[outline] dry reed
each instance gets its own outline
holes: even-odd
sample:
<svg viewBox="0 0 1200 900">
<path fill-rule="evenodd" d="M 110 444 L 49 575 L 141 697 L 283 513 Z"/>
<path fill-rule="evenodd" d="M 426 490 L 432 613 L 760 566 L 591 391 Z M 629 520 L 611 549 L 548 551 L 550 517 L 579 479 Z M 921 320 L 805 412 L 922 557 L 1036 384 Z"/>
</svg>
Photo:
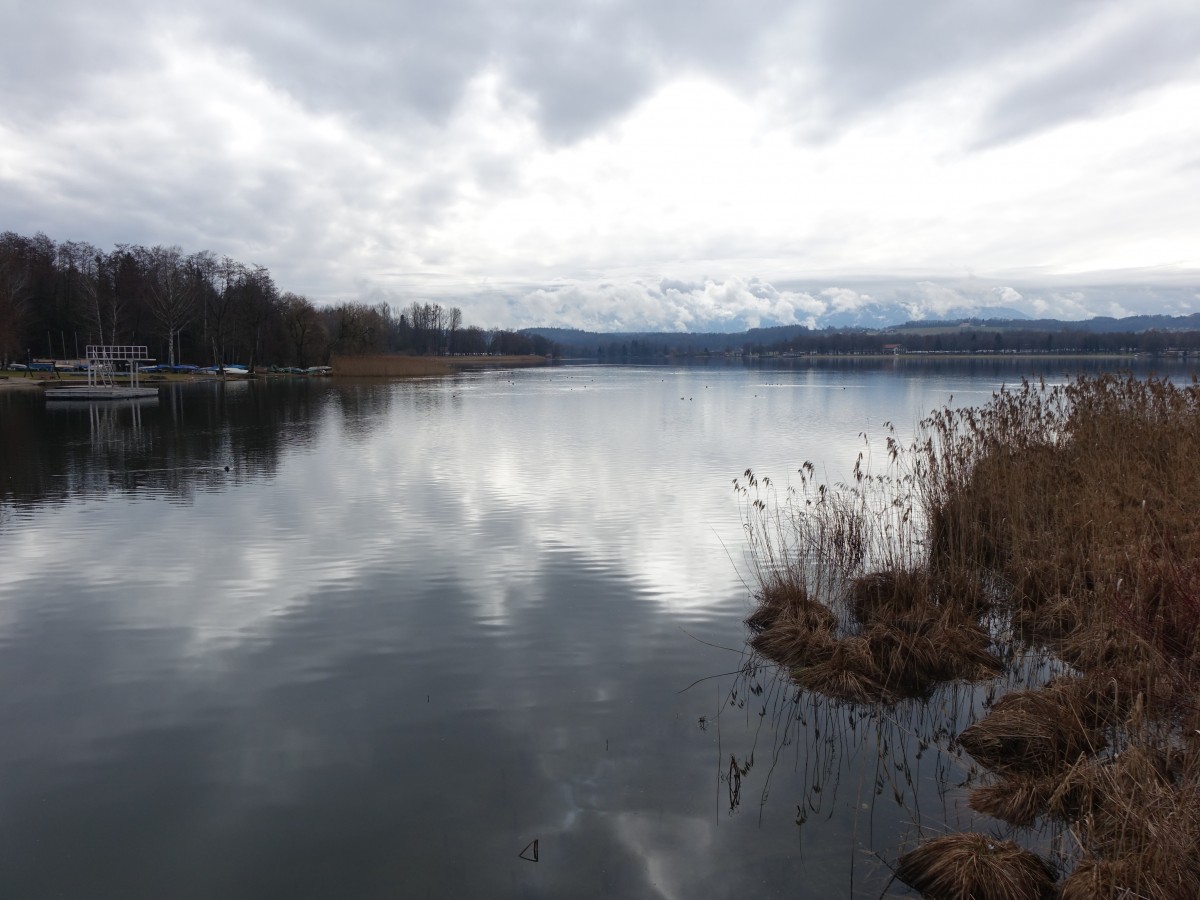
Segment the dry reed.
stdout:
<svg viewBox="0 0 1200 900">
<path fill-rule="evenodd" d="M 1187 858 L 1151 851 L 1113 858 L 1091 857 L 1080 862 L 1063 883 L 1060 894 L 1061 900 L 1192 900 L 1200 896 L 1200 880 L 1194 864 Z"/>
<path fill-rule="evenodd" d="M 969 796 L 969 804 L 972 809 L 1018 827 L 1031 827 L 1040 816 L 1044 815 L 1059 783 L 1055 776 L 1011 775 L 991 784 L 973 788 Z"/>
<path fill-rule="evenodd" d="M 958 734 L 959 745 L 1002 779 L 971 792 L 976 810 L 1024 827 L 1047 815 L 1077 836 L 1082 861 L 1063 886 L 1064 896 L 1200 897 L 1200 641 L 1200 469 L 1193 461 L 1200 442 L 1200 386 L 1104 375 L 1053 387 L 1025 382 L 978 409 L 945 409 L 930 415 L 907 450 L 888 437 L 888 475 L 871 475 L 861 454 L 852 481 L 830 487 L 814 484 L 809 463 L 781 502 L 769 482 L 748 471 L 735 485 L 747 503 L 747 528 L 759 591 L 753 645 L 763 656 L 787 666 L 799 686 L 839 699 L 887 703 L 926 695 L 939 681 L 988 679 L 1028 643 L 1052 652 L 1076 673 L 1002 696 L 985 717 Z"/>
<path fill-rule="evenodd" d="M 962 833 L 931 839 L 899 858 L 896 874 L 899 879 L 932 900 L 1047 900 L 1055 896 L 1056 873 L 1043 859 L 1011 841 L 1003 841 L 978 833 Z"/>
<path fill-rule="evenodd" d="M 1076 695 L 1051 689 L 1011 692 L 1002 697 L 984 718 L 965 729 L 958 737 L 959 744 L 979 763 L 994 772 L 1045 775 L 1064 768 L 1080 756 L 1094 754 L 1107 745 L 1102 733 L 1089 724 L 1087 713 Z"/>
<path fill-rule="evenodd" d="M 546 363 L 546 358 L 539 356 L 411 356 L 387 354 L 378 355 L 344 356 L 334 357 L 331 361 L 333 375 L 341 377 L 413 377 L 446 375 L 458 370 L 491 366 L 500 367 L 522 367 L 542 365 Z"/>
</svg>

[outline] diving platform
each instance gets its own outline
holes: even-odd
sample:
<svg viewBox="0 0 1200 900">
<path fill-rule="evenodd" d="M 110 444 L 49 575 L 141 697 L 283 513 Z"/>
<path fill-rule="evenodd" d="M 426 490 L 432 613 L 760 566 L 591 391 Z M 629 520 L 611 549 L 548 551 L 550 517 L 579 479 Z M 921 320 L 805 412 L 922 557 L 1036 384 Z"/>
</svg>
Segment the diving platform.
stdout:
<svg viewBox="0 0 1200 900">
<path fill-rule="evenodd" d="M 45 389 L 46 400 L 121 400 L 158 397 L 158 389 L 140 386 L 140 364 L 150 361 L 147 345 L 87 345 L 87 385 L 54 387 Z"/>
</svg>

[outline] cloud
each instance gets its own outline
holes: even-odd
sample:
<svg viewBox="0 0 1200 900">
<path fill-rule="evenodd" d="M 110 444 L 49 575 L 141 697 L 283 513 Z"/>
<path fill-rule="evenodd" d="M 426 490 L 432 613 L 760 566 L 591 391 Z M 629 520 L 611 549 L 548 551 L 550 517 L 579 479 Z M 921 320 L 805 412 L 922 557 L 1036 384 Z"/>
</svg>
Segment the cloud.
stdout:
<svg viewBox="0 0 1200 900">
<path fill-rule="evenodd" d="M 935 0 L 917 5 L 892 3 L 887 0 L 868 0 L 855 3 L 820 2 L 802 5 L 809 13 L 797 21 L 795 30 L 779 40 L 780 47 L 791 45 L 793 53 L 783 64 L 789 74 L 790 98 L 809 132 L 837 133 L 866 115 L 926 93 L 951 93 L 1007 60 L 1018 59 L 1096 15 L 1103 5 L 1079 0 L 1050 4 L 1027 0 L 997 4 L 981 0 Z"/>
<path fill-rule="evenodd" d="M 0 227 L 96 243 L 177 243 L 269 266 L 282 286 L 326 301 L 365 296 L 443 293 L 453 284 L 462 303 L 499 292 L 610 282 L 607 311 L 587 287 L 587 321 L 653 323 L 676 329 L 794 321 L 867 311 L 870 299 L 819 292 L 868 278 L 945 283 L 960 272 L 1082 272 L 1121 268 L 1196 268 L 1196 169 L 1199 17 L 1185 4 L 943 0 L 908 8 L 885 2 L 634 3 L 630 0 L 568 6 L 545 0 L 515 6 L 471 0 L 400 4 L 206 0 L 184 11 L 131 0 L 99 6 L 63 0 L 14 7 L 0 44 Z M 532 314 L 518 304 L 489 302 L 495 325 L 528 321 Z M 808 297 L 786 296 L 784 284 L 797 278 L 813 281 Z M 554 309 L 563 299 L 529 297 L 529 310 Z M 914 293 L 917 313 L 942 301 Z M 781 290 L 764 296 L 753 279 Z"/>
<path fill-rule="evenodd" d="M 736 332 L 757 327 L 800 324 L 812 328 L 857 326 L 878 327 L 915 320 L 970 318 L 1056 318 L 1070 321 L 1102 316 L 1122 317 L 1151 313 L 1187 315 L 1200 309 L 1200 291 L 1185 280 L 1177 285 L 1114 281 L 1071 285 L 1061 281 L 998 283 L 989 279 L 898 281 L 874 281 L 852 287 L 768 282 L 755 277 L 697 282 L 666 280 L 654 285 L 641 282 L 563 284 L 552 287 L 511 287 L 503 292 L 458 295 L 454 301 L 464 307 L 469 320 L 519 327 L 556 326 L 603 332 L 638 331 L 677 332 Z"/>
<path fill-rule="evenodd" d="M 347 117 L 356 128 L 382 134 L 441 126 L 454 114 L 472 82 L 485 72 L 496 72 L 527 105 L 545 139 L 557 144 L 582 140 L 609 126 L 679 75 L 705 76 L 749 97 L 790 84 L 800 107 L 820 111 L 826 127 L 840 130 L 860 116 L 967 74 L 971 77 L 1033 58 L 1056 60 L 1025 91 L 995 100 L 997 124 L 1046 80 L 1091 90 L 1097 64 L 1106 64 L 1097 83 L 1105 90 L 1139 90 L 1148 82 L 1168 77 L 1194 49 L 1195 18 L 1185 5 L 1162 0 L 1122 14 L 1119 3 L 1018 1 L 999 5 L 978 0 L 941 0 L 911 8 L 880 0 L 851 4 L 823 1 L 761 0 L 734 8 L 720 2 L 639 4 L 631 0 L 573 5 L 537 0 L 517 6 L 469 0 L 336 3 L 267 0 L 247 6 L 226 0 L 206 0 L 177 12 L 139 0 L 119 0 L 101 9 L 75 0 L 14 8 L 0 66 L 0 85 L 12 89 L 10 115 L 21 110 L 30 122 L 48 109 L 83 113 L 90 102 L 107 100 L 106 88 L 134 69 L 145 46 L 165 42 L 187 56 L 197 45 L 224 52 L 255 80 L 272 85 L 311 115 Z M 1078 36 L 1097 22 L 1113 22 L 1106 40 L 1079 45 Z M 1060 59 L 1063 45 L 1082 55 Z"/>
<path fill-rule="evenodd" d="M 628 331 L 694 332 L 733 331 L 780 325 L 813 325 L 829 304 L 805 292 L 782 290 L 758 278 L 732 278 L 698 283 L 667 279 L 655 284 L 638 281 L 618 283 L 581 283 L 520 289 L 502 293 L 467 296 L 460 301 L 482 321 L 516 327 L 549 326 L 613 332 Z"/>
<path fill-rule="evenodd" d="M 1190 4 L 1167 3 L 1136 7 L 1122 6 L 1085 23 L 1076 34 L 1063 35 L 1062 43 L 1035 56 L 985 107 L 977 145 L 985 147 L 1097 115 L 1111 107 L 1132 104 L 1142 93 L 1167 83 L 1190 70 L 1194 73 L 1200 56 L 1200 18 Z"/>
<path fill-rule="evenodd" d="M 704 70 L 736 80 L 752 62 L 764 38 L 791 3 L 767 0 L 733 8 L 719 2 L 639 4 L 631 0 L 571 5 L 538 0 L 516 6 L 475 0 L 333 3 L 267 0 L 246 6 L 225 0 L 202 0 L 183 11 L 170 11 L 142 0 L 118 0 L 101 8 L 73 0 L 23 6 L 11 12 L 1 77 L 5 83 L 36 87 L 37 101 L 28 90 L 10 95 L 31 114 L 45 109 L 45 99 L 56 109 L 83 108 L 81 89 L 136 66 L 136 50 L 163 38 L 177 43 L 182 53 L 195 43 L 226 50 L 259 80 L 274 85 L 311 113 L 349 116 L 357 127 L 385 133 L 396 128 L 443 124 L 453 113 L 472 81 L 485 71 L 497 71 L 529 102 L 544 134 L 553 141 L 577 141 L 625 113 L 681 69 Z"/>
<path fill-rule="evenodd" d="M 841 287 L 831 287 L 820 292 L 820 296 L 829 300 L 831 309 L 840 312 L 846 312 L 858 310 L 871 303 L 873 299 L 870 294 L 864 293 Z"/>
</svg>

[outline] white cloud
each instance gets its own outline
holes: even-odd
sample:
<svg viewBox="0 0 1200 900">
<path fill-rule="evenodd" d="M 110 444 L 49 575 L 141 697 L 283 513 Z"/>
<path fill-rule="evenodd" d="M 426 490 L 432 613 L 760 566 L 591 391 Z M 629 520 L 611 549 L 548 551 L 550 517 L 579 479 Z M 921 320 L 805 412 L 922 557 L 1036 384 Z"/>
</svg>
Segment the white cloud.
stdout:
<svg viewBox="0 0 1200 900">
<path fill-rule="evenodd" d="M 990 294 L 997 301 L 991 305 L 1001 306 L 1018 306 L 1024 299 L 1020 292 L 1008 286 L 1002 286 L 993 289 Z"/>
<path fill-rule="evenodd" d="M 840 312 L 846 312 L 860 309 L 873 301 L 871 295 L 846 288 L 832 287 L 820 292 L 821 296 L 829 299 L 831 309 Z"/>
<path fill-rule="evenodd" d="M 615 283 L 578 283 L 469 298 L 468 303 L 489 324 L 506 323 L 517 326 L 554 326 L 611 331 L 651 331 L 686 332 L 736 331 L 763 326 L 788 325 L 814 325 L 829 305 L 804 291 L 782 290 L 763 280 L 732 278 L 691 283 L 665 281 L 655 284 L 638 281 Z"/>
<path fill-rule="evenodd" d="M 1156 0 L 1133 7 L 1118 3 L 953 0 L 897 11 L 892 3 L 762 2 L 731 12 L 725 4 L 650 8 L 624 0 L 580 8 L 539 1 L 521 9 L 471 0 L 401 5 L 260 2 L 247 9 L 209 0 L 183 14 L 129 0 L 105 8 L 62 0 L 18 9 L 0 44 L 0 227 L 98 243 L 178 243 L 270 266 L 281 286 L 327 301 L 357 296 L 453 296 L 496 315 L 488 324 L 521 324 L 554 310 L 564 323 L 650 323 L 692 331 L 704 323 L 806 322 L 831 310 L 851 314 L 879 299 L 836 292 L 867 276 L 907 283 L 918 316 L 956 307 L 957 298 L 910 285 L 952 282 L 966 272 L 989 273 L 1019 292 L 1020 298 L 974 297 L 975 304 L 1036 306 L 1012 273 L 1066 274 L 1139 268 L 1151 284 L 1180 269 L 1198 269 L 1200 178 L 1194 152 L 1200 137 L 1200 15 L 1190 3 Z M 796 279 L 817 279 L 805 297 L 767 289 Z M 714 289 L 669 291 L 667 276 Z"/>
</svg>

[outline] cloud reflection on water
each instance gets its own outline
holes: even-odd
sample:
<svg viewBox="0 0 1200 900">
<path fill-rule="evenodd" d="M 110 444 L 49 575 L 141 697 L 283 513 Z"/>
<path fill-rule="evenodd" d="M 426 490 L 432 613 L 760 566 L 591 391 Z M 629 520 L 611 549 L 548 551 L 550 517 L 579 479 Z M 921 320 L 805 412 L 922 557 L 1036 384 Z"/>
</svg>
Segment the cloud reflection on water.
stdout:
<svg viewBox="0 0 1200 900">
<path fill-rule="evenodd" d="M 878 372 L 763 372 L 662 368 L 631 370 L 572 368 L 464 376 L 457 379 L 286 391 L 278 408 L 265 400 L 264 385 L 238 385 L 238 392 L 183 394 L 138 429 L 154 449 L 116 458 L 87 451 L 81 435 L 59 447 L 70 488 L 86 494 L 82 502 L 37 507 L 35 521 L 22 523 L 18 545 L 9 540 L 4 569 L 13 583 L 36 583 L 52 571 L 73 592 L 122 590 L 129 619 L 192 629 L 197 647 L 252 637 L 257 623 L 379 570 L 403 570 L 410 579 L 432 584 L 452 574 L 469 584 L 481 617 L 497 628 L 541 579 L 548 560 L 566 551 L 602 569 L 618 567 L 661 604 L 698 615 L 738 594 L 742 528 L 730 481 L 748 466 L 782 484 L 802 461 L 815 458 L 831 478 L 847 472 L 861 444 L 857 433 L 908 414 L 910 424 L 946 393 L 928 378 L 878 377 Z M 119 471 L 120 466 L 169 473 L 133 483 L 119 477 L 107 482 L 139 498 L 131 507 L 108 504 L 95 467 Z M 189 496 L 184 507 L 147 501 L 164 482 L 173 496 Z"/>
<path fill-rule="evenodd" d="M 0 838 L 12 851 L 0 864 L 0 883 L 20 893 L 78 893 L 82 883 L 133 896 L 373 896 L 393 893 L 483 896 L 724 896 L 768 880 L 763 893 L 789 893 L 801 876 L 814 891 L 839 892 L 861 846 L 853 836 L 856 797 L 846 791 L 799 851 L 793 808 L 809 788 L 805 767 L 784 757 L 768 787 L 783 798 L 759 808 L 748 799 L 769 785 L 748 780 L 746 811 L 727 814 L 715 779 L 728 753 L 743 755 L 760 719 L 753 703 L 709 731 L 697 725 L 718 706 L 719 682 L 677 694 L 694 679 L 736 668 L 739 657 L 690 640 L 681 627 L 736 648 L 747 603 L 725 549 L 739 559 L 742 532 L 729 480 L 748 466 L 780 478 L 806 458 L 849 468 L 864 424 L 922 415 L 928 405 L 980 380 L 852 371 L 776 373 L 664 369 L 555 369 L 412 383 L 294 388 L 250 385 L 225 395 L 184 394 L 142 422 L 150 441 L 127 458 L 94 451 L 78 420 L 27 410 L 30 441 L 51 456 L 25 465 L 30 478 L 6 495 L 19 516 L 0 522 L 0 708 Z M 123 460 L 125 466 L 176 471 L 161 481 L 99 478 Z M 47 847 L 78 852 L 72 872 L 48 871 Z M 534 837 L 542 842 L 536 867 L 516 857 Z M 55 465 L 75 475 L 68 488 L 50 488 Z M 880 810 L 883 831 L 908 812 Z M 768 389 L 777 380 L 805 389 Z"/>
</svg>

